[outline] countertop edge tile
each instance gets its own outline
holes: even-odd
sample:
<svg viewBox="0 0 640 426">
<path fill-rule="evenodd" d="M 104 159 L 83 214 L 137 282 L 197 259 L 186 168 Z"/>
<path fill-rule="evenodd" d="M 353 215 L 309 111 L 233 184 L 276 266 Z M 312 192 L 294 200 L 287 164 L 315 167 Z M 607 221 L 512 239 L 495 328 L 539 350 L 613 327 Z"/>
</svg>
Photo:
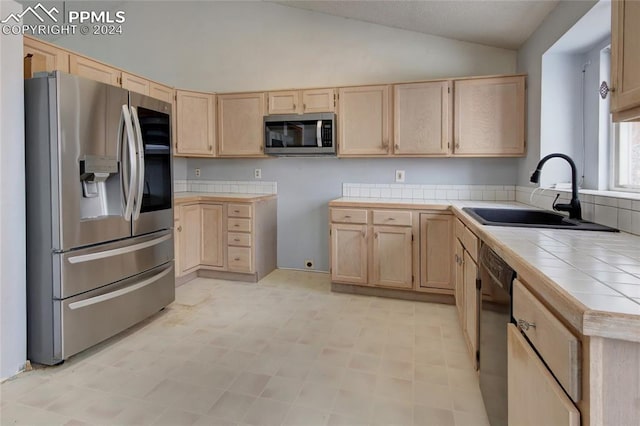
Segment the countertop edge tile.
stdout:
<svg viewBox="0 0 640 426">
<path fill-rule="evenodd" d="M 275 198 L 276 198 L 278 194 L 229 193 L 217 193 L 195 192 L 179 192 L 174 194 L 174 204 L 182 204 L 194 202 L 208 201 L 213 202 L 232 202 L 236 201 L 247 202 L 253 202 Z"/>
</svg>

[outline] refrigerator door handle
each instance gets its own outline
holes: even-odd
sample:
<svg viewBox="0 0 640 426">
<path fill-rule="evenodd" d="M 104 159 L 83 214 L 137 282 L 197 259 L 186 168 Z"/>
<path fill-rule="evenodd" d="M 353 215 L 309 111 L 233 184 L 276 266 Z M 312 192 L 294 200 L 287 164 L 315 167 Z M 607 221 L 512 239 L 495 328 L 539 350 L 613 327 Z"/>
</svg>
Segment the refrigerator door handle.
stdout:
<svg viewBox="0 0 640 426">
<path fill-rule="evenodd" d="M 115 249 L 112 249 L 99 252 L 69 257 L 67 262 L 74 264 L 86 262 L 120 255 L 137 251 L 160 244 L 172 238 L 172 234 L 168 234 L 155 239 L 132 245 Z"/>
<path fill-rule="evenodd" d="M 133 210 L 133 220 L 137 220 L 139 218 L 141 210 L 144 188 L 145 162 L 144 153 L 144 145 L 142 137 L 141 127 L 136 107 L 131 106 L 130 108 L 137 144 L 137 153 L 138 165 L 139 167 L 137 173 L 137 193 L 135 201 L 135 207 Z"/>
<path fill-rule="evenodd" d="M 122 296 L 135 291 L 152 284 L 161 279 L 173 270 L 169 267 L 156 275 L 133 285 L 108 293 L 76 302 L 71 303 L 68 305 L 71 310 L 79 309 L 84 307 L 89 306 Z"/>
<path fill-rule="evenodd" d="M 135 197 L 135 179 L 137 175 L 137 168 L 135 143 L 133 127 L 129 110 L 127 105 L 123 105 L 121 117 L 126 127 L 126 136 L 128 148 L 129 164 L 129 170 L 123 166 L 123 189 L 126 199 L 124 217 L 126 221 L 130 221 L 132 216 Z M 124 160 L 124 144 L 123 146 L 122 155 Z"/>
</svg>

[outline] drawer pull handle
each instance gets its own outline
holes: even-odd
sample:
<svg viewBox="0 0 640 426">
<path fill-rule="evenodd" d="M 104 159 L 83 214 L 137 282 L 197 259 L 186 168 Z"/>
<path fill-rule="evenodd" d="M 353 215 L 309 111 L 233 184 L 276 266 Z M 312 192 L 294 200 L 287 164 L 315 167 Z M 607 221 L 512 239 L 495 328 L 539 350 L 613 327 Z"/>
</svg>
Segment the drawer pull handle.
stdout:
<svg viewBox="0 0 640 426">
<path fill-rule="evenodd" d="M 391 218 L 390 216 L 387 220 L 392 221 L 396 219 L 392 217 Z"/>
<path fill-rule="evenodd" d="M 235 238 L 234 240 L 235 242 L 239 242 L 241 240 L 239 238 Z"/>
<path fill-rule="evenodd" d="M 234 258 L 234 261 L 240 261 L 240 259 L 241 258 L 238 257 Z"/>
<path fill-rule="evenodd" d="M 522 331 L 526 331 L 530 329 L 528 328 L 536 328 L 536 327 L 535 323 L 531 323 L 525 320 L 519 319 L 517 321 L 517 325 Z"/>
<path fill-rule="evenodd" d="M 346 219 L 350 219 L 351 217 L 351 215 L 345 215 L 344 218 Z"/>
<path fill-rule="evenodd" d="M 234 224 L 234 227 L 239 227 L 239 224 Z"/>
<path fill-rule="evenodd" d="M 234 210 L 234 213 L 240 213 L 240 211 L 238 210 Z"/>
</svg>

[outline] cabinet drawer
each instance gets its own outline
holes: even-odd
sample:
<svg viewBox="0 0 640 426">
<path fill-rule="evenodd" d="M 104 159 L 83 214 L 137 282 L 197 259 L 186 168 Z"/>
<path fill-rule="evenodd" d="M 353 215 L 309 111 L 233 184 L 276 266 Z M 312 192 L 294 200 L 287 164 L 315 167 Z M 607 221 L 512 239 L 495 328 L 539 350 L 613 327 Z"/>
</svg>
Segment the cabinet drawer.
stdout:
<svg viewBox="0 0 640 426">
<path fill-rule="evenodd" d="M 228 246 L 236 246 L 251 247 L 251 234 L 247 233 L 228 232 Z"/>
<path fill-rule="evenodd" d="M 228 231 L 231 232 L 239 231 L 242 232 L 251 232 L 251 220 L 242 218 L 228 218 Z"/>
<path fill-rule="evenodd" d="M 389 211 L 373 210 L 373 225 L 387 225 L 408 226 L 412 226 L 411 217 L 411 211 Z"/>
<path fill-rule="evenodd" d="M 529 292 L 521 282 L 516 279 L 513 284 L 513 316 L 518 326 L 536 349 L 558 381 L 573 400 L 577 402 L 580 397 L 580 342 L 534 295 Z"/>
<path fill-rule="evenodd" d="M 247 204 L 228 204 L 228 217 L 248 218 L 252 218 L 251 209 L 251 205 Z"/>
<path fill-rule="evenodd" d="M 479 241 L 477 237 L 473 232 L 468 229 L 470 228 L 465 227 L 463 237 L 463 244 L 473 259 L 477 262 L 478 260 L 478 249 Z"/>
<path fill-rule="evenodd" d="M 233 271 L 248 272 L 252 272 L 251 252 L 251 248 L 241 247 L 228 247 L 228 269 Z"/>
<path fill-rule="evenodd" d="M 367 211 L 359 209 L 331 209 L 331 221 L 334 222 L 350 223 L 365 224 L 367 223 Z"/>
</svg>

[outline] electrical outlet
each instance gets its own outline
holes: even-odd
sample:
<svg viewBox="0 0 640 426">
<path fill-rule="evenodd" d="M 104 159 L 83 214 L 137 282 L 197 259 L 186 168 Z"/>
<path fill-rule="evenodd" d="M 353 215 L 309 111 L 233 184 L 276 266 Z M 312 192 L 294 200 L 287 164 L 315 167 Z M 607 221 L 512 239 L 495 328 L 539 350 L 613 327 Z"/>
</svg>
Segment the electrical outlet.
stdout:
<svg viewBox="0 0 640 426">
<path fill-rule="evenodd" d="M 314 268 L 314 264 L 313 260 L 309 259 L 308 259 L 304 261 L 305 270 L 306 269 L 312 269 Z"/>
<path fill-rule="evenodd" d="M 256 179 L 260 179 L 262 178 L 261 169 L 258 168 L 254 170 L 254 178 Z"/>
<path fill-rule="evenodd" d="M 201 169 L 199 168 L 195 168 L 195 177 L 200 177 L 201 175 Z"/>
<path fill-rule="evenodd" d="M 400 183 L 405 182 L 405 171 L 403 170 L 396 170 L 395 173 L 395 182 Z"/>
</svg>

